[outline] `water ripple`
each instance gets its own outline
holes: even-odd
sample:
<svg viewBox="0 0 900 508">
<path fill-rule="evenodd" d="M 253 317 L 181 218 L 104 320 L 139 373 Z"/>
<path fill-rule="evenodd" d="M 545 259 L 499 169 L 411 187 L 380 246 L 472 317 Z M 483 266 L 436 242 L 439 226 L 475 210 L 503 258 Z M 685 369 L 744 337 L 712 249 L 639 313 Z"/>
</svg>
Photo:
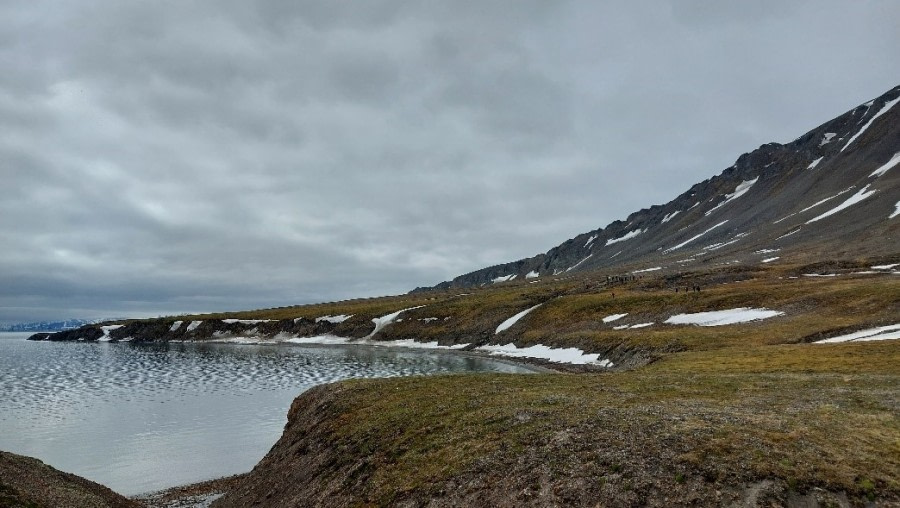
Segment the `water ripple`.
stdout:
<svg viewBox="0 0 900 508">
<path fill-rule="evenodd" d="M 343 379 L 423 375 L 468 371 L 523 371 L 502 362 L 432 351 L 402 351 L 367 347 L 201 344 L 144 345 L 125 343 L 71 343 L 29 342 L 0 333 L 0 382 L 5 394 L 0 400 L 0 449 L 36 456 L 56 467 L 88 477 L 129 495 L 249 470 L 280 436 L 290 402 L 297 394 L 313 386 Z"/>
</svg>

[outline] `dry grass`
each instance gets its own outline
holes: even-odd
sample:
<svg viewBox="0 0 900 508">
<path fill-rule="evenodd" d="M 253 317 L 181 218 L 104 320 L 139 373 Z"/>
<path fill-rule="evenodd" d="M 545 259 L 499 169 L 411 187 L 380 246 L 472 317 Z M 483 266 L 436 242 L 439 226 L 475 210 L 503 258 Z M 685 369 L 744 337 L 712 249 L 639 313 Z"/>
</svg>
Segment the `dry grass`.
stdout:
<svg viewBox="0 0 900 508">
<path fill-rule="evenodd" d="M 243 313 L 229 317 L 281 319 L 352 313 L 355 320 L 365 320 L 419 304 L 381 334 L 384 339 L 411 338 L 452 342 L 543 344 L 606 352 L 652 351 L 651 363 L 635 370 L 601 374 L 477 375 L 344 382 L 332 388 L 333 394 L 320 407 L 324 423 L 303 431 L 304 438 L 324 442 L 329 454 L 321 482 L 351 492 L 359 505 L 425 501 L 455 492 L 464 500 L 467 492 L 505 492 L 507 505 L 532 502 L 539 491 L 547 503 L 580 504 L 601 499 L 624 505 L 656 504 L 666 498 L 687 504 L 722 504 L 721 491 L 769 479 L 800 493 L 815 488 L 847 493 L 855 504 L 870 499 L 900 501 L 900 341 L 819 345 L 806 342 L 845 332 L 900 321 L 900 278 L 892 275 L 844 275 L 832 278 L 790 278 L 810 267 L 731 269 L 645 278 L 612 288 L 597 274 L 533 283 L 516 283 L 465 291 L 450 291 Z M 673 314 L 735 308 L 764 307 L 786 313 L 764 321 L 719 327 L 661 325 Z M 494 335 L 495 327 L 509 316 L 538 303 L 544 304 L 501 335 Z M 634 330 L 613 330 L 614 325 L 654 321 L 656 326 Z M 702 285 L 702 292 L 674 293 L 675 286 Z M 602 317 L 628 312 L 628 316 L 614 323 L 602 323 Z"/>
</svg>

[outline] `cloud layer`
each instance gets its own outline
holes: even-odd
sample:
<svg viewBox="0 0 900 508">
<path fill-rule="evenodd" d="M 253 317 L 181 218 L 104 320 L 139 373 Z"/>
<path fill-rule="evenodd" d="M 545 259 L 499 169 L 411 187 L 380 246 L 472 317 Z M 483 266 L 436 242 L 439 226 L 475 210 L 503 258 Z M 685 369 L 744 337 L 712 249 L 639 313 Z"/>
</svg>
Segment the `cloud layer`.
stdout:
<svg viewBox="0 0 900 508">
<path fill-rule="evenodd" d="M 0 7 L 0 240 L 0 322 L 253 308 L 403 292 L 488 265 L 533 255 L 581 232 L 604 225 L 642 207 L 663 202 L 730 165 L 738 155 L 768 141 L 785 141 L 897 84 L 900 6 L 895 2 L 755 2 L 731 7 L 707 2 L 597 2 L 213 1 L 126 2 L 9 2 Z"/>
</svg>

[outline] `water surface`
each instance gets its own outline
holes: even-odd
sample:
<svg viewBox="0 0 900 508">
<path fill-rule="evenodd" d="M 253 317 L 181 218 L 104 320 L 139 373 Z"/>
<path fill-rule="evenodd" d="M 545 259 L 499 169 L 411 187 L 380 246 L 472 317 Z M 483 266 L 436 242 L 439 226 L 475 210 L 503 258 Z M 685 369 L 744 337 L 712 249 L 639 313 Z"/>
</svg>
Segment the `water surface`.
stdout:
<svg viewBox="0 0 900 508">
<path fill-rule="evenodd" d="M 29 333 L 0 333 L 0 449 L 38 458 L 59 469 L 81 475 L 127 495 L 248 471 L 259 461 L 280 436 L 291 400 L 303 391 L 318 384 L 344 379 L 484 371 L 505 372 L 528 372 L 527 368 L 499 361 L 436 351 L 401 350 L 361 346 L 325 346 L 194 344 L 144 345 L 124 343 L 66 343 L 25 341 Z"/>
</svg>

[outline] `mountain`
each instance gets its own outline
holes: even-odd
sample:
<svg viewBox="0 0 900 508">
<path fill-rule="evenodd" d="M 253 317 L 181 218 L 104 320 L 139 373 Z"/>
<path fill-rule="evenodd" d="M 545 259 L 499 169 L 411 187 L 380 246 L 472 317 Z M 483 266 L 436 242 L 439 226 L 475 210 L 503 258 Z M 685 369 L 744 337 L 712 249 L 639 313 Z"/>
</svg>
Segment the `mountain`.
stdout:
<svg viewBox="0 0 900 508">
<path fill-rule="evenodd" d="M 464 288 L 521 279 L 606 268 L 634 273 L 711 267 L 730 264 L 772 263 L 781 260 L 812 262 L 897 253 L 900 240 L 900 150 L 900 85 L 879 97 L 862 104 L 785 144 L 769 143 L 739 157 L 734 164 L 716 176 L 695 185 L 670 202 L 634 212 L 626 218 L 568 240 L 541 255 L 480 269 L 427 289 Z"/>
<path fill-rule="evenodd" d="M 57 331 L 75 329 L 85 325 L 98 323 L 105 320 L 66 319 L 58 321 L 46 321 L 10 324 L 5 326 L 0 327 L 0 331 L 11 332 L 48 331 Z"/>
</svg>

